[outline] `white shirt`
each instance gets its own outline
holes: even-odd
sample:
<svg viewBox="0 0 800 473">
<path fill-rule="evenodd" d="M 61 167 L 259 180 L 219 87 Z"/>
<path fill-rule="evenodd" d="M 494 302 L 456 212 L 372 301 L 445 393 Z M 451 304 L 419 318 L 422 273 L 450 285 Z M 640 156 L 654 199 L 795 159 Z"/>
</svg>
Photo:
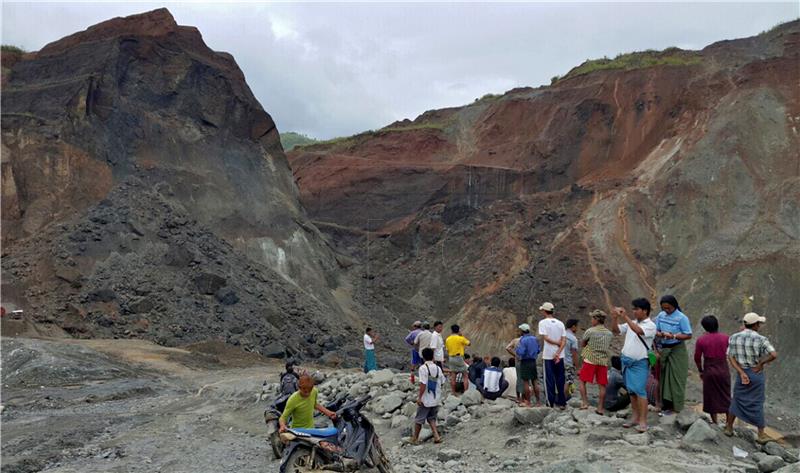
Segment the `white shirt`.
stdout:
<svg viewBox="0 0 800 473">
<path fill-rule="evenodd" d="M 628 323 L 618 325 L 618 327 L 621 333 L 625 335 L 625 339 L 621 354 L 635 360 L 639 360 L 647 358 L 647 350 L 635 332 L 629 329 Z M 632 321 L 642 328 L 644 333 L 643 337 L 650 349 L 653 349 L 653 343 L 657 329 L 655 323 L 647 318 L 638 323 L 635 319 Z"/>
<path fill-rule="evenodd" d="M 566 337 L 566 331 L 564 323 L 557 319 L 553 318 L 545 318 L 538 323 L 538 334 L 560 343 L 561 339 Z M 554 345 L 545 341 L 543 344 L 544 347 L 542 352 L 544 360 L 552 360 L 559 348 L 559 345 Z"/>
<path fill-rule="evenodd" d="M 443 338 L 439 332 L 433 330 L 430 342 L 430 346 L 434 351 L 434 361 L 444 361 L 444 342 Z"/>
<path fill-rule="evenodd" d="M 440 403 L 442 392 L 442 384 L 443 372 L 436 364 L 431 361 L 425 363 L 419 368 L 418 376 L 419 383 L 426 386 L 425 391 L 422 396 L 422 402 L 425 407 L 437 407 Z M 436 379 L 437 384 L 435 395 L 427 389 L 427 385 L 429 378 L 429 373 L 431 380 Z"/>
<path fill-rule="evenodd" d="M 483 387 L 486 392 L 495 393 L 500 390 L 500 380 L 504 372 L 498 369 L 488 368 L 484 370 L 483 381 Z"/>
<path fill-rule="evenodd" d="M 415 345 L 418 347 L 418 351 L 421 357 L 423 349 L 430 347 L 432 336 L 432 332 L 429 330 L 422 330 L 416 337 L 414 341 Z"/>
<path fill-rule="evenodd" d="M 374 343 L 372 339 L 369 335 L 365 334 L 364 335 L 363 340 L 365 349 L 372 350 L 374 350 Z"/>
<path fill-rule="evenodd" d="M 503 375 L 506 381 L 508 381 L 509 385 L 505 392 L 501 396 L 508 396 L 514 398 L 516 397 L 516 390 L 517 376 L 515 367 L 507 367 L 503 369 Z"/>
</svg>

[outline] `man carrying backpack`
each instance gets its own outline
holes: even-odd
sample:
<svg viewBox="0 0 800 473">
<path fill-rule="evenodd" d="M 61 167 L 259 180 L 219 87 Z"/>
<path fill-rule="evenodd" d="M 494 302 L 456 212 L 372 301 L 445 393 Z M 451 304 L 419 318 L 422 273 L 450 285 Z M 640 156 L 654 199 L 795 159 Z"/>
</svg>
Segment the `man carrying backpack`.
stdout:
<svg viewBox="0 0 800 473">
<path fill-rule="evenodd" d="M 434 352 L 432 348 L 426 348 L 421 351 L 424 363 L 419 369 L 418 375 L 419 383 L 419 388 L 417 400 L 417 407 L 414 430 L 411 440 L 412 445 L 418 443 L 421 430 L 424 423 L 426 422 L 430 425 L 433 435 L 434 443 L 441 443 L 441 438 L 438 432 L 436 424 L 439 406 L 441 401 L 442 387 L 441 382 L 443 375 L 442 369 L 433 362 Z"/>
<path fill-rule="evenodd" d="M 280 379 L 280 393 L 284 395 L 290 395 L 298 390 L 298 384 L 299 376 L 294 370 L 294 366 L 292 362 L 287 362 L 285 366 L 286 372 L 282 373 Z"/>
</svg>

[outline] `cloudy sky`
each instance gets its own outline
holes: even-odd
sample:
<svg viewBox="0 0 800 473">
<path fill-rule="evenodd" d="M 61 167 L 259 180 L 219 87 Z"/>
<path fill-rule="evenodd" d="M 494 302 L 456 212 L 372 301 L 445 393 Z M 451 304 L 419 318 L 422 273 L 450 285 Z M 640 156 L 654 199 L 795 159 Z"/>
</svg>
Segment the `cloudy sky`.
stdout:
<svg viewBox="0 0 800 473">
<path fill-rule="evenodd" d="M 487 93 L 500 93 L 515 87 L 548 84 L 552 76 L 560 75 L 586 59 L 651 48 L 660 49 L 671 46 L 698 49 L 716 41 L 754 35 L 779 23 L 799 17 L 797 1 L 781 3 L 494 3 L 142 3 L 2 2 L 2 43 L 35 50 L 52 41 L 106 19 L 167 6 L 180 24 L 197 26 L 211 48 L 232 53 L 245 74 L 250 87 L 282 131 L 297 131 L 322 139 L 379 128 L 399 119 L 412 118 L 429 109 L 463 105 Z"/>
</svg>

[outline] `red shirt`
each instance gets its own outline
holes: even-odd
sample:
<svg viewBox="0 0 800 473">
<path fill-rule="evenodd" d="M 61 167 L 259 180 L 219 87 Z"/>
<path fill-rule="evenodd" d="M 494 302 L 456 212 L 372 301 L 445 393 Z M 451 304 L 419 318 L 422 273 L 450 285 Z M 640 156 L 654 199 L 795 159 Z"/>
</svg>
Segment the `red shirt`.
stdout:
<svg viewBox="0 0 800 473">
<path fill-rule="evenodd" d="M 697 340 L 695 350 L 694 359 L 699 371 L 702 371 L 701 361 L 703 357 L 708 358 L 721 358 L 725 360 L 728 346 L 728 335 L 720 332 L 708 333 L 702 336 Z"/>
</svg>

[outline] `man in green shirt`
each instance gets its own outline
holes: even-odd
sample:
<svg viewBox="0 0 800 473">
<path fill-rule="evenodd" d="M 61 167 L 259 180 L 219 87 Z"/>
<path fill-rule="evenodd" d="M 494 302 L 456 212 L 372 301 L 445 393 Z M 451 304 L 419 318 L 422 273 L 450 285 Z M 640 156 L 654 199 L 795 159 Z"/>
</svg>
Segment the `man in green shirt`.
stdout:
<svg viewBox="0 0 800 473">
<path fill-rule="evenodd" d="M 318 391 L 314 384 L 313 380 L 309 375 L 304 375 L 300 377 L 298 384 L 298 391 L 294 393 L 289 397 L 284 410 L 279 419 L 280 428 L 278 432 L 285 432 L 287 429 L 287 422 L 291 417 L 291 428 L 314 428 L 313 414 L 314 410 L 321 412 L 332 420 L 336 419 L 336 414 L 323 406 L 317 403 Z"/>
</svg>

